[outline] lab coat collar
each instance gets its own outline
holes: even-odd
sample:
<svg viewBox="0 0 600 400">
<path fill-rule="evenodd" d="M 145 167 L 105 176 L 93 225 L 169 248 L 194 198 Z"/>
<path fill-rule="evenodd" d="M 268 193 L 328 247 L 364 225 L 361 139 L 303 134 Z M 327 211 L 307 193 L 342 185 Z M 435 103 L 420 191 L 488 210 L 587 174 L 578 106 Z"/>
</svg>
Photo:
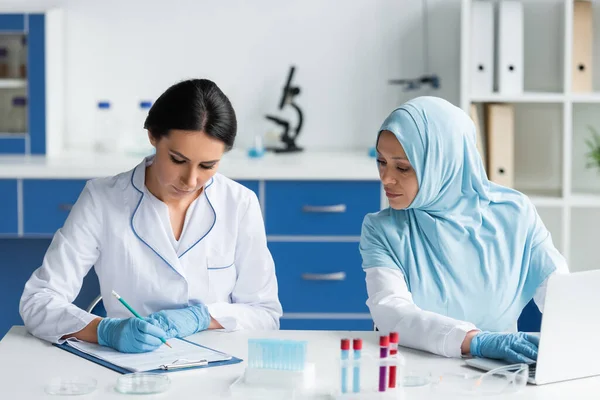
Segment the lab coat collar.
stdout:
<svg viewBox="0 0 600 400">
<path fill-rule="evenodd" d="M 216 221 L 216 213 L 210 199 L 210 189 L 214 182 L 214 178 L 210 178 L 212 179 L 206 184 L 197 200 L 197 203 L 190 218 L 180 239 L 178 257 L 181 258 L 189 251 L 200 243 L 211 231 Z"/>
<path fill-rule="evenodd" d="M 160 258 L 169 266 L 185 279 L 185 271 L 181 266 L 175 250 L 172 245 L 164 230 L 159 228 L 161 225 L 158 214 L 147 197 L 144 192 L 146 166 L 152 164 L 153 156 L 145 158 L 132 172 L 131 181 L 133 188 L 139 193 L 139 200 L 133 211 L 131 218 L 131 228 L 135 236 L 147 246 Z"/>
<path fill-rule="evenodd" d="M 216 221 L 216 214 L 210 199 L 210 188 L 214 182 L 214 177 L 206 184 L 200 196 L 197 200 L 198 202 L 180 240 L 179 252 L 176 253 L 165 231 L 157 228 L 160 223 L 158 214 L 144 193 L 146 167 L 152 163 L 154 156 L 149 156 L 133 170 L 131 180 L 133 187 L 140 195 L 139 201 L 132 214 L 131 221 L 131 226 L 136 237 L 149 247 L 152 251 L 185 279 L 185 272 L 181 264 L 180 259 L 193 248 L 197 246 L 211 231 Z"/>
</svg>

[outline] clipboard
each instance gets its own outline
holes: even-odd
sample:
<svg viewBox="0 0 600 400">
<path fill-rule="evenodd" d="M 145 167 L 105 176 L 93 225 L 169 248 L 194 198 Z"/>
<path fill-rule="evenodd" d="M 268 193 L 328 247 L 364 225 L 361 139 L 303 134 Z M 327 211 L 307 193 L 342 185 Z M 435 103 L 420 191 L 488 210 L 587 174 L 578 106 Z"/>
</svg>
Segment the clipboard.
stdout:
<svg viewBox="0 0 600 400">
<path fill-rule="evenodd" d="M 207 362 L 206 360 L 189 361 L 184 359 L 175 360 L 172 364 L 164 364 L 159 367 L 161 368 L 150 370 L 144 372 L 152 372 L 156 373 L 205 368 L 241 363 L 244 360 L 230 355 L 230 359 L 224 360 Z M 53 345 L 61 349 L 81 357 L 87 360 L 95 363 L 122 374 L 130 374 L 135 372 L 112 363 L 92 355 L 86 353 L 68 344 L 68 342 L 60 344 L 53 343 Z M 196 346 L 211 350 L 218 351 L 185 339 L 177 339 Z"/>
</svg>

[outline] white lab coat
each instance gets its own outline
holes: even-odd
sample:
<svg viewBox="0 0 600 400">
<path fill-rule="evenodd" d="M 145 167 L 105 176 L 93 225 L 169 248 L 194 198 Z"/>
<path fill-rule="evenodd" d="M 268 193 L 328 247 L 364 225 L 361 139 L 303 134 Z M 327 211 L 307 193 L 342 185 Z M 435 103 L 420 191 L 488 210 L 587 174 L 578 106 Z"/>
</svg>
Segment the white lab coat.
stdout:
<svg viewBox="0 0 600 400">
<path fill-rule="evenodd" d="M 406 283 L 404 275 L 399 268 L 378 267 L 366 269 L 366 280 L 368 296 L 367 304 L 377 328 L 384 333 L 394 331 L 399 332 L 401 345 L 426 351 L 448 357 L 461 357 L 461 346 L 467 333 L 478 328 L 472 323 L 455 319 L 419 308 L 414 302 Z M 548 278 L 538 288 L 534 296 L 534 302 L 543 313 Z M 549 255 L 558 267 L 552 274 L 561 273 L 568 273 L 568 267 L 557 251 Z"/>
<path fill-rule="evenodd" d="M 20 313 L 28 330 L 35 336 L 53 342 L 59 342 L 62 336 L 79 331 L 96 317 L 72 304 L 80 290 L 83 279 L 93 265 L 99 280 L 101 293 L 108 316 L 124 318 L 133 316 L 110 293 L 114 289 L 142 316 L 165 309 L 179 308 L 200 303 L 206 304 L 212 317 L 227 330 L 250 329 L 278 329 L 282 308 L 278 298 L 278 288 L 273 260 L 267 246 L 264 224 L 258 200 L 253 191 L 217 173 L 205 186 L 185 227 L 176 251 L 164 228 L 156 209 L 144 191 L 145 166 L 152 161 L 151 156 L 132 170 L 113 177 L 96 179 L 88 182 L 61 229 L 56 232 L 42 264 L 26 283 L 20 304 Z"/>
</svg>

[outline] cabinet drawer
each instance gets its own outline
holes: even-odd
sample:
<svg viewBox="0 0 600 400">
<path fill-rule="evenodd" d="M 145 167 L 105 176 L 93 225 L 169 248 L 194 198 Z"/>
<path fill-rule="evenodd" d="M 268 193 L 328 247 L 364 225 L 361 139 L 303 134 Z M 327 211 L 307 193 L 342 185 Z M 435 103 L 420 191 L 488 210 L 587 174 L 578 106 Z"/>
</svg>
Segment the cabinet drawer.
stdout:
<svg viewBox="0 0 600 400">
<path fill-rule="evenodd" d="M 361 258 L 357 242 L 316 242 L 310 243 L 288 242 L 270 242 L 269 247 L 274 258 L 279 288 L 279 298 L 285 313 L 296 312 L 341 313 L 368 313 L 365 274 L 361 267 Z"/>
<path fill-rule="evenodd" d="M 18 231 L 18 205 L 17 184 L 17 180 L 8 180 L 0 179 L 0 235 L 17 235 Z"/>
<path fill-rule="evenodd" d="M 77 200 L 86 183 L 86 180 L 23 180 L 23 187 L 24 217 L 24 233 L 27 235 L 52 235 L 63 225 L 68 215 L 71 208 Z"/>
<path fill-rule="evenodd" d="M 284 315 L 280 320 L 280 330 L 315 330 L 360 331 L 373 331 L 373 322 L 369 319 L 320 319 L 287 319 Z"/>
<path fill-rule="evenodd" d="M 266 230 L 268 235 L 360 235 L 362 222 L 366 214 L 380 210 L 380 183 L 376 181 L 349 181 L 289 182 L 266 182 L 266 205 Z"/>
</svg>

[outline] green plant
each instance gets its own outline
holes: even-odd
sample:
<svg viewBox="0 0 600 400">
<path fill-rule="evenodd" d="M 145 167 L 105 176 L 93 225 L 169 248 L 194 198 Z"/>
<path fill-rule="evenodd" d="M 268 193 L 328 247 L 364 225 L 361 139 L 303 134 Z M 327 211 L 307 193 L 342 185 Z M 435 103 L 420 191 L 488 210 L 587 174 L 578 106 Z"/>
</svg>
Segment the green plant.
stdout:
<svg viewBox="0 0 600 400">
<path fill-rule="evenodd" d="M 600 135 L 594 127 L 588 125 L 588 129 L 592 132 L 592 139 L 586 139 L 586 143 L 590 150 L 586 155 L 589 160 L 585 167 L 589 168 L 596 167 L 600 169 Z"/>
</svg>

